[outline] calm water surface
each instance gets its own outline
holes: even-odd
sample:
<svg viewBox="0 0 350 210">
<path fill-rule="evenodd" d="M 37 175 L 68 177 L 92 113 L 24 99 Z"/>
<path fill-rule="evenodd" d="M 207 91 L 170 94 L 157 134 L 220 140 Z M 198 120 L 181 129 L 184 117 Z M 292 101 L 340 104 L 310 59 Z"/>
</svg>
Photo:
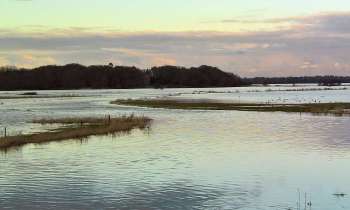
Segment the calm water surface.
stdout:
<svg viewBox="0 0 350 210">
<path fill-rule="evenodd" d="M 36 132 L 44 128 L 26 122 L 43 117 L 90 116 L 118 115 L 132 113 L 149 116 L 155 119 L 150 130 L 145 131 L 135 130 L 128 135 L 93 137 L 83 141 L 74 140 L 36 145 L 28 145 L 16 150 L 0 153 L 0 209 L 231 209 L 256 210 L 297 209 L 298 189 L 301 193 L 302 210 L 304 208 L 304 192 L 312 200 L 314 210 L 331 210 L 350 209 L 350 195 L 343 197 L 337 197 L 332 194 L 339 193 L 350 194 L 350 142 L 350 117 L 316 116 L 305 114 L 241 112 L 235 111 L 205 111 L 150 109 L 110 105 L 109 101 L 121 98 L 170 97 L 211 99 L 235 101 L 239 100 L 264 102 L 271 101 L 287 101 L 294 102 L 319 100 L 327 101 L 350 102 L 350 90 L 286 91 L 272 91 L 267 89 L 285 90 L 293 88 L 316 88 L 317 87 L 263 87 L 208 89 L 200 89 L 212 93 L 191 94 L 199 89 L 133 90 L 40 91 L 38 95 L 58 96 L 73 94 L 85 97 L 61 98 L 0 99 L 0 127 L 8 127 L 10 134 Z M 18 96 L 19 92 L 1 92 L 0 96 Z"/>
</svg>

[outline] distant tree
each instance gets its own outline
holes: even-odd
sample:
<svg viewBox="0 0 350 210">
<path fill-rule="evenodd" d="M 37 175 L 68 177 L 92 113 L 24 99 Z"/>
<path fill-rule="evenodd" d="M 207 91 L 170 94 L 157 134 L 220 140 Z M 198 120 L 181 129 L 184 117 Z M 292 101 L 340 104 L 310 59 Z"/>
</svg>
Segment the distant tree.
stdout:
<svg viewBox="0 0 350 210">
<path fill-rule="evenodd" d="M 321 86 L 340 86 L 342 83 L 341 79 L 334 76 L 326 76 L 322 78 L 321 78 L 319 82 L 317 83 Z"/>
<path fill-rule="evenodd" d="M 147 71 L 151 78 L 151 85 L 158 87 L 226 87 L 241 86 L 245 84 L 241 78 L 231 73 L 224 72 L 215 67 L 207 66 L 201 66 L 197 68 L 188 68 L 173 66 L 163 66 L 159 67 L 155 67 Z"/>
<path fill-rule="evenodd" d="M 350 83 L 350 77 L 328 76 L 298 77 L 282 77 L 270 78 L 260 77 L 243 79 L 236 75 L 231 73 L 224 72 L 215 67 L 204 66 L 188 68 L 175 66 L 168 66 L 154 67 L 145 71 L 135 67 L 115 66 L 111 63 L 107 65 L 84 66 L 79 64 L 68 64 L 64 66 L 49 65 L 31 69 L 18 69 L 13 66 L 0 67 L 0 90 L 24 90 L 47 89 L 75 89 L 92 88 L 96 89 L 103 88 L 134 88 L 157 87 L 161 88 L 172 87 L 230 87 L 247 85 L 252 84 L 285 84 L 314 83 L 322 85 L 339 85 L 342 83 Z"/>
<path fill-rule="evenodd" d="M 121 67 L 99 66 L 91 66 L 87 67 L 79 64 L 70 64 L 63 66 L 55 66 L 57 65 L 44 66 L 33 69 L 22 69 L 15 71 L 9 71 L 9 70 L 0 72 L 0 90 L 18 90 L 51 89 L 75 89 L 92 88 L 96 89 L 103 88 L 141 88 L 147 86 L 149 80 L 146 75 L 142 70 L 130 67 Z"/>
<path fill-rule="evenodd" d="M 303 77 L 274 77 L 270 78 L 262 77 L 248 78 L 244 78 L 245 83 L 256 84 L 293 84 L 312 83 L 322 85 L 330 86 L 331 85 L 340 85 L 343 83 L 350 83 L 350 76 L 307 76 Z"/>
<path fill-rule="evenodd" d="M 0 66 L 0 71 L 14 71 L 19 69 L 15 66 Z"/>
<path fill-rule="evenodd" d="M 94 89 L 109 88 L 117 89 L 118 88 L 129 88 L 162 87 L 230 87 L 246 85 L 248 84 L 238 76 L 231 73 L 224 72 L 215 67 L 207 66 L 202 66 L 194 68 L 188 68 L 173 66 L 167 66 L 155 67 L 145 71 L 135 67 L 115 66 L 111 63 L 108 65 L 99 65 L 85 66 L 73 63 L 62 66 L 53 65 L 43 66 L 32 69 L 24 69 L 6 68 L 0 72 L 0 90 L 14 90 L 57 89 L 79 89 L 90 88 Z"/>
</svg>

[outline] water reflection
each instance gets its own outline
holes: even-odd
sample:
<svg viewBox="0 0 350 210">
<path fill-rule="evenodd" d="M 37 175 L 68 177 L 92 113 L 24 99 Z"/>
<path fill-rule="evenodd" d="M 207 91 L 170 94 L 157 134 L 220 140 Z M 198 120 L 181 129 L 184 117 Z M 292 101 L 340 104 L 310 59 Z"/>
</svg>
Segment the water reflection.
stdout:
<svg viewBox="0 0 350 210">
<path fill-rule="evenodd" d="M 35 188 L 27 188 L 26 191 L 18 190 L 8 190 L 12 194 L 2 198 L 0 204 L 4 207 L 9 206 L 13 209 L 204 209 L 240 209 L 248 206 L 256 200 L 259 195 L 259 191 L 255 192 L 250 192 L 237 185 L 235 188 L 206 186 L 193 185 L 190 180 L 185 180 L 158 186 L 144 183 L 135 183 L 127 189 L 123 189 L 120 191 L 109 191 L 104 189 L 100 189 L 95 181 L 87 180 L 83 177 L 79 177 L 79 185 L 73 182 L 67 183 L 63 180 L 56 179 L 56 181 L 47 185 L 35 186 Z"/>
<path fill-rule="evenodd" d="M 349 177 L 350 171 L 347 166 L 350 159 L 350 132 L 348 128 L 350 117 L 317 116 L 282 113 L 264 113 L 244 112 L 173 110 L 111 106 L 108 102 L 117 98 L 116 94 L 106 91 L 104 96 L 91 98 L 87 97 L 69 100 L 48 99 L 38 105 L 36 101 L 16 101 L 19 106 L 17 111 L 6 111 L 9 105 L 0 108 L 2 123 L 9 123 L 16 130 L 32 129 L 24 122 L 30 119 L 51 115 L 55 117 L 70 116 L 80 116 L 133 113 L 149 116 L 155 119 L 151 130 L 147 133 L 136 130 L 127 135 L 91 137 L 86 141 L 73 141 L 55 142 L 39 145 L 28 145 L 16 150 L 0 154 L 0 209 L 216 209 L 238 209 L 251 210 L 260 209 L 269 210 L 295 208 L 298 188 L 312 196 L 313 209 L 322 210 L 350 209 L 350 201 L 348 197 L 338 198 L 332 195 L 338 192 L 350 193 Z M 118 91 L 119 97 L 139 97 L 159 95 L 159 90 L 151 91 L 133 90 L 130 92 Z M 34 111 L 29 113 L 24 112 L 30 107 Z"/>
</svg>

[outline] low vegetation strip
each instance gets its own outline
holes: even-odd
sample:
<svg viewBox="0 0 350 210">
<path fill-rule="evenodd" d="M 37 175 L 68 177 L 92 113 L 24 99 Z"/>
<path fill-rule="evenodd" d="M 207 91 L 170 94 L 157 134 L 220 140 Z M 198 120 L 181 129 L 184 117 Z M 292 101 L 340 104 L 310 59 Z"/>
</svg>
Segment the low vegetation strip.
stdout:
<svg viewBox="0 0 350 210">
<path fill-rule="evenodd" d="M 11 147 L 15 147 L 30 143 L 41 143 L 53 141 L 58 141 L 72 139 L 80 139 L 95 135 L 104 135 L 113 134 L 121 132 L 127 132 L 131 130 L 136 128 L 140 129 L 144 129 L 148 127 L 152 119 L 145 117 L 139 117 L 132 115 L 130 116 L 125 116 L 113 118 L 109 117 L 105 118 L 74 118 L 52 119 L 42 119 L 34 121 L 32 123 L 49 124 L 59 124 L 66 125 L 61 128 L 44 132 L 33 134 L 25 135 L 9 136 L 5 136 L 0 138 L 0 149 L 7 149 Z"/>
<path fill-rule="evenodd" d="M 197 100 L 185 101 L 167 100 L 118 100 L 110 103 L 114 104 L 145 107 L 156 108 L 179 109 L 196 110 L 227 110 L 248 111 L 271 112 L 287 112 L 306 113 L 321 114 L 350 115 L 350 103 L 319 103 L 297 104 L 275 104 L 253 103 L 231 103 L 211 102 L 195 101 Z"/>
<path fill-rule="evenodd" d="M 69 95 L 71 94 L 65 95 L 33 95 L 21 94 L 19 95 L 1 96 L 0 95 L 0 100 L 20 99 L 46 99 L 63 98 L 80 98 L 85 97 L 87 96 L 77 95 Z"/>
</svg>

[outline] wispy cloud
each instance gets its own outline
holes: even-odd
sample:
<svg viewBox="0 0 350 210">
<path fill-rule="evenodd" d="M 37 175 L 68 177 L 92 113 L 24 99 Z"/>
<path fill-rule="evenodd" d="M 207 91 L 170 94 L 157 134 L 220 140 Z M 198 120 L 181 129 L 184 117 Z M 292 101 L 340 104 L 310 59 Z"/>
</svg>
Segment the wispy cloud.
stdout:
<svg viewBox="0 0 350 210">
<path fill-rule="evenodd" d="M 231 71 L 245 76 L 294 75 L 337 74 L 341 75 L 350 73 L 350 13 L 322 13 L 317 15 L 276 19 L 256 20 L 223 20 L 228 24 L 233 24 L 237 21 L 243 21 L 247 24 L 263 23 L 276 24 L 284 24 L 288 26 L 270 31 L 240 32 L 242 33 L 205 31 L 189 32 L 123 32 L 110 28 L 99 28 L 98 33 L 95 28 L 76 27 L 61 29 L 52 28 L 48 29 L 43 26 L 27 26 L 30 30 L 25 28 L 17 29 L 0 29 L 0 65 L 34 66 L 49 63 L 56 63 L 61 64 L 75 62 L 86 64 L 101 64 L 111 62 L 122 65 L 136 65 L 142 67 L 149 67 L 153 65 L 173 64 L 187 66 L 206 64 L 217 66 L 227 71 Z"/>
<path fill-rule="evenodd" d="M 288 29 L 299 29 L 301 28 L 305 30 L 311 30 L 315 32 L 320 32 L 318 31 L 326 32 L 330 32 L 334 31 L 339 32 L 350 32 L 350 12 L 325 12 L 317 14 L 306 16 L 299 16 L 279 18 L 269 18 L 263 19 L 255 17 L 256 16 L 245 18 L 239 18 L 227 19 L 221 20 L 221 23 L 233 24 L 237 23 L 248 24 L 273 24 L 277 26 L 281 26 L 282 25 L 287 26 Z M 280 28 L 276 26 L 275 30 L 280 30 Z"/>
</svg>

